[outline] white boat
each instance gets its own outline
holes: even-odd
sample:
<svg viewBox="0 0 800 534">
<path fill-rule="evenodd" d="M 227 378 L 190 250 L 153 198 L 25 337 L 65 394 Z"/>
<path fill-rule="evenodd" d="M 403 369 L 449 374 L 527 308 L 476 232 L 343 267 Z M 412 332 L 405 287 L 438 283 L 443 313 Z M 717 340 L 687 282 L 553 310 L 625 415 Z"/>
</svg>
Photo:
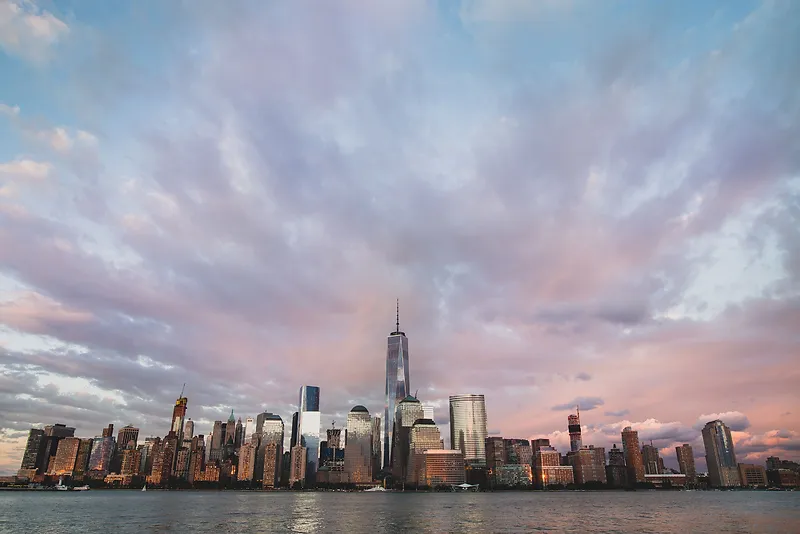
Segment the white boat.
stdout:
<svg viewBox="0 0 800 534">
<path fill-rule="evenodd" d="M 366 492 L 384 492 L 388 491 L 384 488 L 380 486 L 374 486 L 374 487 L 363 490 Z"/>
<path fill-rule="evenodd" d="M 63 479 L 64 478 L 60 477 L 58 483 L 55 487 L 56 490 L 61 491 L 66 491 L 70 490 L 70 487 L 66 486 L 63 485 Z"/>
<path fill-rule="evenodd" d="M 90 490 L 90 487 L 88 485 L 84 485 L 82 486 L 78 486 L 71 488 L 75 491 L 86 491 Z"/>
<path fill-rule="evenodd" d="M 145 492 L 143 491 L 146 491 L 146 483 L 141 490 L 141 491 Z"/>
</svg>

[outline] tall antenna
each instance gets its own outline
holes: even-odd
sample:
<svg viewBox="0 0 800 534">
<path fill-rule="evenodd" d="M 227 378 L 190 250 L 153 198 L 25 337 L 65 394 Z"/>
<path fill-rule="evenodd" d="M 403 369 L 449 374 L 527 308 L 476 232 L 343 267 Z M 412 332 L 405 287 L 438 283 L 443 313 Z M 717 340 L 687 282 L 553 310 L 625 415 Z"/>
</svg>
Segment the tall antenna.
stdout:
<svg viewBox="0 0 800 534">
<path fill-rule="evenodd" d="M 396 331 L 399 332 L 399 299 L 398 297 L 396 304 Z"/>
<path fill-rule="evenodd" d="M 183 398 L 185 387 L 186 384 L 184 382 L 183 385 L 180 396 L 179 398 Z"/>
<path fill-rule="evenodd" d="M 415 399 L 418 398 L 418 390 L 419 389 L 415 390 L 415 394 L 414 397 Z"/>
</svg>

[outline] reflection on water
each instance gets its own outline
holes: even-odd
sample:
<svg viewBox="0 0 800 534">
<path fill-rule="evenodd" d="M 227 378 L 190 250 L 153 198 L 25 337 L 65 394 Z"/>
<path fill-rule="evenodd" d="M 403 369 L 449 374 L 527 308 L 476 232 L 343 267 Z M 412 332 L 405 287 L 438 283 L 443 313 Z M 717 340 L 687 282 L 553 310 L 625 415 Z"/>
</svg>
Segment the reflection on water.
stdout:
<svg viewBox="0 0 800 534">
<path fill-rule="evenodd" d="M 662 533 L 713 532 L 717 533 L 800 532 L 800 492 L 540 492 L 452 493 L 231 492 L 197 491 L 178 492 L 96 491 L 80 493 L 66 492 L 7 492 L 0 492 L 0 532 L 63 532 L 106 533 L 112 524 L 115 534 L 147 532 L 299 532 L 389 533 L 408 532 L 577 532 Z"/>
<path fill-rule="evenodd" d="M 292 532 L 305 533 L 315 532 L 319 531 L 322 525 L 322 511 L 320 508 L 320 497 L 321 493 L 310 492 L 308 493 L 292 493 L 293 500 L 292 507 L 292 521 L 290 529 Z"/>
</svg>

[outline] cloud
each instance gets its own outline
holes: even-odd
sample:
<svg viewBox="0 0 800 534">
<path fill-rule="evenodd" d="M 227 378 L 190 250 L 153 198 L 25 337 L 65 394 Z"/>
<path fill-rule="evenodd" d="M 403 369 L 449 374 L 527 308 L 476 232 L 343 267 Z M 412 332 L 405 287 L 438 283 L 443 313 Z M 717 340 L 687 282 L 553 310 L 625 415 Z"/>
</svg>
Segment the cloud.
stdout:
<svg viewBox="0 0 800 534">
<path fill-rule="evenodd" d="M 52 169 L 52 165 L 46 162 L 39 162 L 27 159 L 20 159 L 5 163 L 0 164 L 0 175 L 9 175 L 18 178 L 40 180 L 46 178 Z"/>
<path fill-rule="evenodd" d="M 746 415 L 737 411 L 729 411 L 720 413 L 704 414 L 699 416 L 694 426 L 695 429 L 702 430 L 706 423 L 716 420 L 720 420 L 733 431 L 743 431 L 748 429 L 751 425 Z"/>
<path fill-rule="evenodd" d="M 13 106 L 13 107 L 3 103 L 0 103 L 0 114 L 3 114 L 12 117 L 19 115 L 20 109 L 18 106 Z"/>
<path fill-rule="evenodd" d="M 19 2 L 14 0 L 0 0 L 0 45 L 6 52 L 34 62 L 43 62 L 49 58 L 52 48 L 70 32 L 69 26 L 49 12 L 40 8 L 32 1 Z"/>
<path fill-rule="evenodd" d="M 557 405 L 552 407 L 551 410 L 556 411 L 570 410 L 577 407 L 586 411 L 592 410 L 604 404 L 603 398 L 595 397 L 577 397 L 571 401 L 563 404 Z"/>
<path fill-rule="evenodd" d="M 605 411 L 604 415 L 612 417 L 622 417 L 628 415 L 631 411 L 627 409 L 621 409 L 623 410 L 615 411 Z"/>
<path fill-rule="evenodd" d="M 515 16 L 492 4 L 471 19 L 435 2 L 308 7 L 296 2 L 243 4 L 239 10 L 160 3 L 157 17 L 127 17 L 123 32 L 102 16 L 85 21 L 103 54 L 54 68 L 36 71 L 42 82 L 21 111 L 8 107 L 13 161 L 52 159 L 59 178 L 45 193 L 0 200 L 0 334 L 3 368 L 0 426 L 13 435 L 58 419 L 91 436 L 109 422 L 138 422 L 144 434 L 163 434 L 179 387 L 186 381 L 190 415 L 206 433 L 214 419 L 267 408 L 289 419 L 302 383 L 321 385 L 323 421 L 342 420 L 354 403 L 379 413 L 383 405 L 386 335 L 394 329 L 395 298 L 400 298 L 400 326 L 409 335 L 412 389 L 440 404 L 437 420 L 447 419 L 446 395 L 461 392 L 485 393 L 491 428 L 506 436 L 548 436 L 568 442 L 564 412 L 580 402 L 586 443 L 611 446 L 628 424 L 667 452 L 676 443 L 689 443 L 702 455 L 696 416 L 720 405 L 746 411 L 752 426 L 735 438 L 775 439 L 774 452 L 792 457 L 792 442 L 765 433 L 798 431 L 799 419 L 774 408 L 796 404 L 800 271 L 797 140 L 800 72 L 790 55 L 774 53 L 797 41 L 794 3 L 765 3 L 749 14 L 693 11 L 675 25 L 664 25 L 661 9 L 644 3 L 631 10 L 624 24 L 600 3 L 587 5 L 597 23 L 589 32 L 574 10 L 545 5 Z M 0 472 L 13 472 L 19 464 L 0 442 Z M 136 44 L 159 50 L 158 57 L 132 55 Z M 597 407 L 627 407 L 626 415 L 604 415 Z M 156 30 L 155 20 L 169 24 L 169 33 Z"/>
</svg>

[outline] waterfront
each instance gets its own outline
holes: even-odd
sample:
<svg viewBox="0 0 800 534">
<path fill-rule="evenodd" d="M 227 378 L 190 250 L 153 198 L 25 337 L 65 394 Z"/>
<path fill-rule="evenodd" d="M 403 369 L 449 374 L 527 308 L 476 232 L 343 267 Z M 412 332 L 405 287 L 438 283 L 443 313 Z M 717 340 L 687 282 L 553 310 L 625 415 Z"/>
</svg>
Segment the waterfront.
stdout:
<svg viewBox="0 0 800 534">
<path fill-rule="evenodd" d="M 165 532 L 344 532 L 348 534 L 382 532 L 582 532 L 661 533 L 710 532 L 721 533 L 800 533 L 800 495 L 796 492 L 607 492 L 394 493 L 155 491 L 100 490 L 87 492 L 0 492 L 0 532 L 58 533 L 63 532 L 101 533 L 112 530 L 116 533 Z"/>
</svg>

